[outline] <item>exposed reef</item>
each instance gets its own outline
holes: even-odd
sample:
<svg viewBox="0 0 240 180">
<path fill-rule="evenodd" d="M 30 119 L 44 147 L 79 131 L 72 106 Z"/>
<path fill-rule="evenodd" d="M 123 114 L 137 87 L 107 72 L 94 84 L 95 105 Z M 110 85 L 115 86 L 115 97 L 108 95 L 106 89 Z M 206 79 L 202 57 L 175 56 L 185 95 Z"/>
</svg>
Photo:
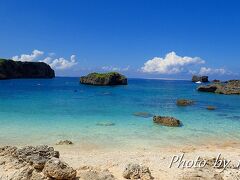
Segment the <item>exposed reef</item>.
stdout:
<svg viewBox="0 0 240 180">
<path fill-rule="evenodd" d="M 193 100 L 183 99 L 177 99 L 176 105 L 177 104 L 179 106 L 187 106 L 195 104 L 194 103 L 194 101 Z"/>
<path fill-rule="evenodd" d="M 154 116 L 153 118 L 153 122 L 159 124 L 163 125 L 164 126 L 177 127 L 181 126 L 181 121 L 173 117 L 163 116 Z"/>
<path fill-rule="evenodd" d="M 240 92 L 240 80 L 230 80 L 224 83 L 214 83 L 204 86 L 200 86 L 196 89 L 199 91 L 205 92 L 209 92 L 221 94 L 225 94 L 229 95 L 234 94 L 238 94 L 239 96 Z"/>
</svg>

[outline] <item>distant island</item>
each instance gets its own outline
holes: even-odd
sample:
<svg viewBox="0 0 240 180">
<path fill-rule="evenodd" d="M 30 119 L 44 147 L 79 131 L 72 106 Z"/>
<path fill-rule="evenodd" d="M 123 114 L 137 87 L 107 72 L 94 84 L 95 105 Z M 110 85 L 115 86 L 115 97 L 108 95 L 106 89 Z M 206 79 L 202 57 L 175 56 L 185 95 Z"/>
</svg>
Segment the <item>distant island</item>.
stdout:
<svg viewBox="0 0 240 180">
<path fill-rule="evenodd" d="M 8 59 L 0 59 L 0 80 L 10 79 L 29 78 L 53 78 L 55 77 L 55 73 L 53 69 L 47 64 L 43 62 L 27 62 L 15 61 Z"/>
<path fill-rule="evenodd" d="M 82 84 L 95 85 L 100 86 L 117 85 L 127 85 L 127 78 L 123 75 L 119 73 L 115 72 L 109 72 L 107 73 L 91 73 L 86 76 L 82 76 L 80 79 L 80 83 Z"/>
</svg>

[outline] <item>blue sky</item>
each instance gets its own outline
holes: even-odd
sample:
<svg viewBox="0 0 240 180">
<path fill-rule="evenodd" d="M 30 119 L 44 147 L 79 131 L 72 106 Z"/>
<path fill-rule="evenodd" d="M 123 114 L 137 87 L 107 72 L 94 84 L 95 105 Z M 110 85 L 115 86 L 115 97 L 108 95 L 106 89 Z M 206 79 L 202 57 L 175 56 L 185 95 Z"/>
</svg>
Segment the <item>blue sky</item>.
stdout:
<svg viewBox="0 0 240 180">
<path fill-rule="evenodd" d="M 160 0 L 156 1 L 138 0 L 83 0 L 40 0 L 0 0 L 0 20 L 1 24 L 0 35 L 0 56 L 4 58 L 12 58 L 16 60 L 33 61 L 43 61 L 49 63 L 56 71 L 58 76 L 79 76 L 92 71 L 107 71 L 114 70 L 122 72 L 130 77 L 178 78 L 189 78 L 193 74 L 207 74 L 211 77 L 224 79 L 231 78 L 239 78 L 240 60 L 240 2 L 232 0 L 195 0 Z"/>
</svg>

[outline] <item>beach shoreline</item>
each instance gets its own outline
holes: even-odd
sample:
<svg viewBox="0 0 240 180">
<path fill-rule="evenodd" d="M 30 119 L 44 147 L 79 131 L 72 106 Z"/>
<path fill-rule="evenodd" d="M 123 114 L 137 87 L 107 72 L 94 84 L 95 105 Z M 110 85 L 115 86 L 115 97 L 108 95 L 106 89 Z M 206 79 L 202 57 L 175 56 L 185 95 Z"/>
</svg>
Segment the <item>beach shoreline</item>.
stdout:
<svg viewBox="0 0 240 180">
<path fill-rule="evenodd" d="M 88 146 L 85 147 L 77 145 L 53 145 L 54 149 L 60 152 L 60 159 L 68 164 L 72 167 L 77 170 L 77 177 L 80 177 L 83 170 L 89 169 L 93 169 L 97 171 L 102 171 L 107 170 L 117 179 L 122 180 L 124 179 L 122 174 L 127 164 L 133 163 L 149 167 L 152 175 L 156 180 L 165 179 L 181 179 L 184 175 L 197 169 L 193 167 L 189 168 L 181 166 L 178 168 L 179 163 L 173 163 L 172 168 L 169 167 L 171 163 L 174 156 L 180 156 L 184 155 L 183 161 L 195 160 L 199 157 L 209 159 L 216 158 L 220 153 L 222 158 L 229 160 L 234 164 L 237 164 L 240 159 L 240 155 L 238 151 L 240 143 L 236 142 L 220 142 L 216 144 L 194 145 L 190 145 L 155 148 L 145 148 L 133 149 L 121 148 L 117 149 L 95 148 Z M 0 165 L 0 173 L 4 174 L 3 170 Z"/>
<path fill-rule="evenodd" d="M 118 179 L 125 179 L 121 176 L 126 165 L 130 163 L 134 163 L 142 165 L 149 167 L 153 177 L 158 180 L 159 179 L 177 179 L 187 172 L 193 170 L 193 168 L 177 168 L 175 164 L 173 168 L 168 168 L 174 155 L 180 155 L 184 154 L 186 160 L 195 160 L 198 156 L 211 159 L 212 158 L 217 157 L 220 152 L 221 156 L 232 161 L 232 162 L 240 160 L 240 156 L 238 151 L 240 144 L 232 142 L 233 143 L 221 143 L 213 145 L 195 146 L 186 146 L 154 149 L 148 148 L 150 149 L 126 150 L 128 149 L 122 150 L 97 150 L 89 151 L 78 149 L 74 149 L 77 147 L 71 146 L 55 146 L 55 149 L 60 151 L 62 159 L 67 162 L 73 167 L 77 169 L 80 169 L 85 166 L 91 167 L 103 170 L 107 169 Z"/>
</svg>

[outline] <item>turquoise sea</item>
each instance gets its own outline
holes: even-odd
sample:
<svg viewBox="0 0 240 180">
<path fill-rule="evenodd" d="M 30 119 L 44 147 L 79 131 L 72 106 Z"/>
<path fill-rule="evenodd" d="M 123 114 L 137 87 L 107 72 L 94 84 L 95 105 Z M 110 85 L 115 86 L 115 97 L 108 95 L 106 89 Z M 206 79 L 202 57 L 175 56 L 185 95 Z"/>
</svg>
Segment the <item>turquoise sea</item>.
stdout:
<svg viewBox="0 0 240 180">
<path fill-rule="evenodd" d="M 53 144 L 60 140 L 67 139 L 71 140 L 76 144 L 89 144 L 98 147 L 102 146 L 111 148 L 128 147 L 156 147 L 173 145 L 202 144 L 210 142 L 236 141 L 240 141 L 240 96 L 234 95 L 230 96 L 199 92 L 195 90 L 198 85 L 189 81 L 179 80 L 165 80 L 129 79 L 129 85 L 125 86 L 104 87 L 100 87 L 84 85 L 79 84 L 79 78 L 59 78 L 52 79 L 6 80 L 0 82 L 0 145 Z M 134 116 L 135 112 L 146 112 L 157 115 L 174 116 L 182 121 L 183 126 L 178 128 L 164 127 L 153 123 L 151 117 L 146 118 Z M 186 98 L 196 100 L 196 105 L 185 107 L 179 107 L 175 105 L 178 98 Z M 212 105 L 218 108 L 213 111 L 206 110 L 207 105 Z M 99 123 L 113 123 L 116 125 L 110 126 L 99 126 Z"/>
</svg>

